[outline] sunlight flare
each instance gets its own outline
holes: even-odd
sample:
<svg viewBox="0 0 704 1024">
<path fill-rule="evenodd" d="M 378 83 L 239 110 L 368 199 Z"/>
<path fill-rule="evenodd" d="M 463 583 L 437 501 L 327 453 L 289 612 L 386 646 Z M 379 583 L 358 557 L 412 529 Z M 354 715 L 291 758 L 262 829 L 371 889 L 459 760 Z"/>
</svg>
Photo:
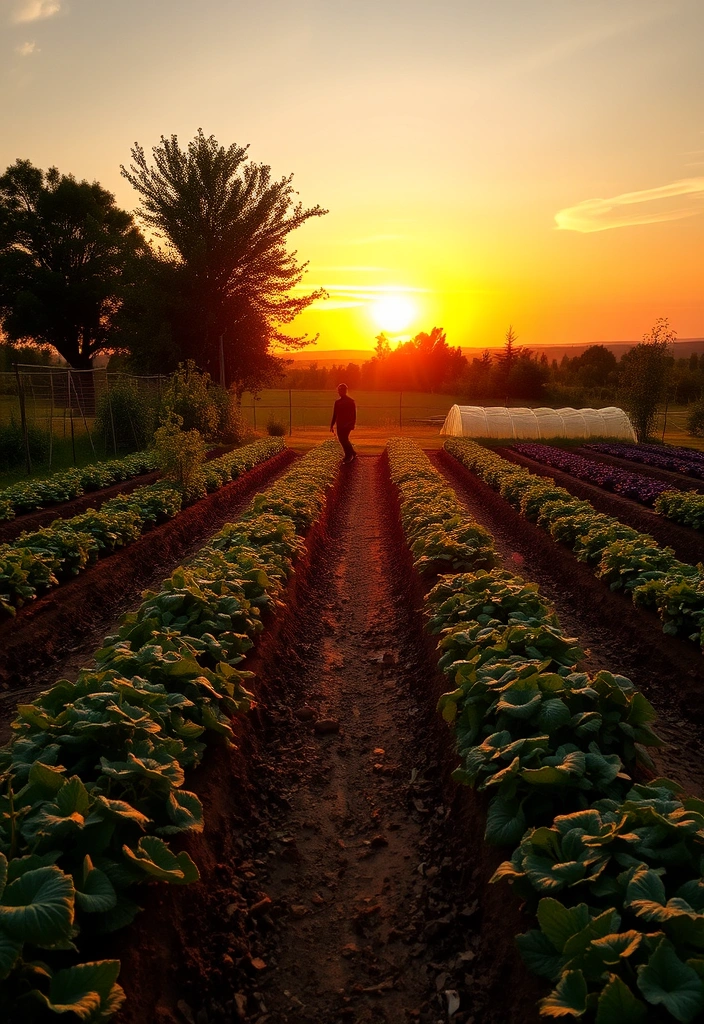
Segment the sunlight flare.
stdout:
<svg viewBox="0 0 704 1024">
<path fill-rule="evenodd" d="M 409 327 L 417 317 L 418 312 L 416 302 L 404 295 L 386 295 L 378 300 L 372 305 L 371 312 L 375 323 L 381 330 L 393 333 L 402 331 Z"/>
</svg>

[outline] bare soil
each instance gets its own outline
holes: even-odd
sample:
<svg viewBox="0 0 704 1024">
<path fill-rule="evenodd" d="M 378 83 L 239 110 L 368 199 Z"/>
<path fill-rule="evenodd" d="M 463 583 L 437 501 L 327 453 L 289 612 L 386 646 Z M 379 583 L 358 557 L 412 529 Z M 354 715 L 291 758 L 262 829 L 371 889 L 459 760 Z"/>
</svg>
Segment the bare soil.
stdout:
<svg viewBox="0 0 704 1024">
<path fill-rule="evenodd" d="M 270 625 L 253 660 L 259 709 L 239 723 L 239 750 L 216 749 L 190 783 L 205 802 L 206 833 L 186 844 L 201 867 L 202 882 L 184 889 L 147 889 L 145 916 L 117 943 L 128 1000 L 120 1024 L 246 1021 L 276 1024 L 335 1024 L 339 1022 L 456 1022 L 460 1024 L 522 1024 L 536 1020 L 540 984 L 526 974 L 512 940 L 526 925 L 507 886 L 487 884 L 503 854 L 483 844 L 483 802 L 448 778 L 455 763 L 450 734 L 434 709 L 445 684 L 437 672 L 434 644 L 423 631 L 422 589 L 402 540 L 386 458 L 364 457 L 342 470 L 323 521 L 312 532 L 280 615 Z"/>
<path fill-rule="evenodd" d="M 653 704 L 659 716 L 655 729 L 668 743 L 666 750 L 657 755 L 658 770 L 694 793 L 704 794 L 704 766 L 700 760 L 704 733 L 704 662 L 700 649 L 689 641 L 663 635 L 658 617 L 634 606 L 629 596 L 612 591 L 565 547 L 556 543 L 547 532 L 522 518 L 502 497 L 444 451 L 430 457 L 447 478 L 474 517 L 493 534 L 495 545 L 506 567 L 532 581 L 537 582 L 558 613 L 563 628 L 578 640 L 588 650 L 584 668 L 593 671 L 604 669 L 628 676 Z"/>
<path fill-rule="evenodd" d="M 597 510 L 652 536 L 662 546 L 670 546 L 680 560 L 695 565 L 704 560 L 704 537 L 701 532 L 674 522 L 636 502 L 579 479 L 568 473 L 545 465 L 507 448 L 498 448 L 499 453 L 509 461 L 524 466 L 534 473 L 552 479 L 577 497 L 590 502 Z"/>
<path fill-rule="evenodd" d="M 0 743 L 7 737 L 8 724 L 18 699 L 25 699 L 50 684 L 56 676 L 77 671 L 100 644 L 108 629 L 124 611 L 137 602 L 143 590 L 155 585 L 243 508 L 255 492 L 265 486 L 284 470 L 297 455 L 288 449 L 184 510 L 173 519 L 153 529 L 132 544 L 100 560 L 88 570 L 21 609 L 14 618 L 5 618 L 0 625 Z"/>
</svg>

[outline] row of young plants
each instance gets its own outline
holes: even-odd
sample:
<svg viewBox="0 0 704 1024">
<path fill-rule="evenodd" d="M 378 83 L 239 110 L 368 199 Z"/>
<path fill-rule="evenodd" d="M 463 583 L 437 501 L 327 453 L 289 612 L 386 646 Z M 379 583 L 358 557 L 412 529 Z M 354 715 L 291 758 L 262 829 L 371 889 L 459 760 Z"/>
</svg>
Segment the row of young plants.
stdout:
<svg viewBox="0 0 704 1024">
<path fill-rule="evenodd" d="M 546 444 L 521 442 L 511 445 L 512 449 L 543 465 L 558 469 L 580 479 L 651 507 L 663 492 L 672 491 L 671 485 L 642 473 L 625 470 L 619 467 L 595 461 L 575 453 Z"/>
<path fill-rule="evenodd" d="M 0 490 L 0 522 L 13 519 L 16 515 L 33 511 L 77 498 L 88 492 L 92 492 L 132 478 L 156 468 L 155 453 L 145 451 L 113 460 L 91 464 L 81 469 L 73 468 L 52 474 L 49 478 L 16 483 Z"/>
<path fill-rule="evenodd" d="M 184 501 L 183 491 L 166 480 L 135 489 L 130 495 L 120 494 L 104 503 L 98 510 L 90 509 L 69 519 L 57 519 L 49 526 L 33 532 L 25 532 L 13 541 L 0 545 L 0 612 L 11 615 L 26 602 L 34 599 L 44 591 L 79 573 L 99 558 L 131 543 L 156 524 L 174 517 L 181 511 Z M 280 452 L 285 446 L 281 438 L 267 438 L 238 449 L 208 463 L 206 481 L 210 491 L 220 487 Z"/>
<path fill-rule="evenodd" d="M 118 983 L 119 961 L 79 962 L 96 936 L 129 926 L 139 911 L 135 887 L 154 880 L 180 885 L 198 881 L 198 869 L 186 851 L 175 853 L 168 844 L 173 835 L 203 831 L 203 811 L 197 795 L 184 789 L 185 774 L 201 762 L 207 743 L 218 736 L 233 743 L 232 717 L 249 710 L 251 674 L 240 667 L 262 626 L 262 611 L 274 609 L 303 545 L 303 535 L 318 518 L 340 462 L 338 446 L 330 440 L 308 454 L 267 491 L 256 496 L 243 516 L 220 531 L 187 566 L 177 569 L 157 592 L 147 592 L 138 610 L 125 616 L 119 629 L 97 653 L 95 668 L 81 670 L 75 682 L 64 679 L 30 704 L 19 706 L 12 741 L 0 751 L 0 1018 L 11 1023 L 41 1020 L 48 1011 L 73 1013 L 89 1024 L 109 1019 L 125 998 Z"/>
<path fill-rule="evenodd" d="M 572 475 L 646 505 L 653 506 L 657 513 L 673 521 L 697 530 L 704 530 L 704 495 L 696 492 L 677 490 L 659 480 L 584 458 L 574 453 L 545 444 L 522 443 L 511 446 L 518 452 L 542 464 L 559 469 Z"/>
<path fill-rule="evenodd" d="M 623 590 L 631 595 L 634 605 L 658 612 L 666 634 L 683 636 L 704 646 L 704 573 L 701 567 L 679 561 L 670 547 L 661 548 L 650 535 L 642 533 L 605 514 L 600 513 L 588 502 L 577 498 L 551 480 L 536 475 L 467 438 L 447 438 L 444 449 L 463 465 L 477 474 L 526 518 L 547 530 L 555 541 L 571 546 L 578 559 L 587 563 L 595 574 L 614 590 Z"/>
<path fill-rule="evenodd" d="M 487 842 L 515 847 L 512 857 L 501 865 L 491 881 L 507 879 L 537 917 L 538 928 L 516 938 L 527 967 L 554 983 L 553 991 L 540 1002 L 540 1015 L 612 1024 L 697 1020 L 704 1011 L 704 801 L 683 797 L 675 784 L 660 778 L 646 785 L 633 779 L 654 766 L 647 750 L 662 743 L 652 729 L 654 709 L 626 678 L 603 670 L 591 676 L 576 669 L 584 655 L 576 640 L 566 635 L 537 587 L 502 569 L 480 569 L 441 576 L 425 599 L 431 631 L 439 636 L 440 666 L 453 686 L 439 701 L 439 710 L 454 730 L 461 762 L 454 778 L 487 794 Z M 408 542 L 438 528 L 437 513 L 414 500 L 419 486 L 430 496 L 448 493 L 447 485 L 412 441 L 394 441 L 388 447 L 392 479 L 399 487 L 402 519 Z"/>
<path fill-rule="evenodd" d="M 594 443 L 585 447 L 592 451 L 662 469 L 704 479 L 704 453 L 686 448 L 644 444 L 630 444 L 612 442 L 608 443 Z"/>
</svg>

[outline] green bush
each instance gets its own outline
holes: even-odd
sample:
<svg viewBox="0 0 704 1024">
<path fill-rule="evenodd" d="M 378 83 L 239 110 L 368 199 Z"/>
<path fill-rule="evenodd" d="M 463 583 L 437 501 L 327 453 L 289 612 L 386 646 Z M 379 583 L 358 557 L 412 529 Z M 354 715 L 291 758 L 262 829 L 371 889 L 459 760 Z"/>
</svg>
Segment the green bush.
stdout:
<svg viewBox="0 0 704 1024">
<path fill-rule="evenodd" d="M 157 397 L 146 393 L 130 380 L 120 380 L 99 396 L 97 404 L 95 429 L 97 434 L 105 439 L 108 451 L 113 445 L 113 429 L 115 443 L 119 449 L 140 449 L 148 447 L 152 442 L 156 425 Z"/>
<path fill-rule="evenodd" d="M 704 400 L 701 400 L 692 406 L 687 415 L 687 430 L 691 436 L 700 437 L 704 437 Z"/>
<path fill-rule="evenodd" d="M 160 411 L 160 419 L 163 424 L 173 417 L 180 418 L 184 432 L 195 430 L 206 440 L 214 440 L 218 438 L 221 425 L 222 399 L 216 395 L 216 391 L 223 391 L 214 386 L 208 373 L 200 371 L 193 360 L 189 360 L 184 364 L 179 364 L 178 370 L 172 374 L 162 395 Z"/>
<path fill-rule="evenodd" d="M 206 491 L 203 465 L 206 454 L 206 445 L 199 431 L 195 429 L 183 430 L 183 420 L 179 417 L 171 416 L 169 420 L 155 431 L 156 462 L 165 480 L 174 482 L 183 492 L 186 501 L 193 501 L 205 495 Z"/>
<path fill-rule="evenodd" d="M 270 436 L 285 437 L 286 429 L 285 424 L 272 418 L 267 421 L 267 432 Z"/>
<path fill-rule="evenodd" d="M 9 423 L 0 425 L 0 472 L 10 471 L 24 465 L 26 457 L 25 444 L 22 427 L 13 417 Z M 49 432 L 28 423 L 28 434 L 30 457 L 33 462 L 44 462 L 48 459 L 49 449 Z"/>
</svg>

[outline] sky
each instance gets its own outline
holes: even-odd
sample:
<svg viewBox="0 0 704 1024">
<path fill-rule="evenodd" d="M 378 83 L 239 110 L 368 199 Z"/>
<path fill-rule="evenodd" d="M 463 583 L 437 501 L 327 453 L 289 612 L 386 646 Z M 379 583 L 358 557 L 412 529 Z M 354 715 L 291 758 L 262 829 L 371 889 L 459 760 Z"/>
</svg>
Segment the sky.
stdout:
<svg viewBox="0 0 704 1024">
<path fill-rule="evenodd" d="M 521 344 L 539 346 L 639 339 L 659 317 L 667 317 L 680 338 L 704 337 L 704 2 L 698 0 L 384 0 L 40 0 L 0 0 L 0 171 L 19 157 L 103 184 L 126 209 L 135 210 L 138 198 L 118 170 L 136 141 L 149 152 L 162 135 L 176 134 L 184 147 L 200 128 L 223 144 L 249 144 L 251 159 L 270 165 L 276 178 L 292 173 L 302 204 L 328 209 L 289 237 L 307 267 L 302 289 L 326 288 L 329 296 L 302 315 L 293 328 L 319 334 L 317 350 L 370 348 L 382 328 L 394 341 L 440 325 L 452 345 L 497 347 L 511 323 Z"/>
</svg>

